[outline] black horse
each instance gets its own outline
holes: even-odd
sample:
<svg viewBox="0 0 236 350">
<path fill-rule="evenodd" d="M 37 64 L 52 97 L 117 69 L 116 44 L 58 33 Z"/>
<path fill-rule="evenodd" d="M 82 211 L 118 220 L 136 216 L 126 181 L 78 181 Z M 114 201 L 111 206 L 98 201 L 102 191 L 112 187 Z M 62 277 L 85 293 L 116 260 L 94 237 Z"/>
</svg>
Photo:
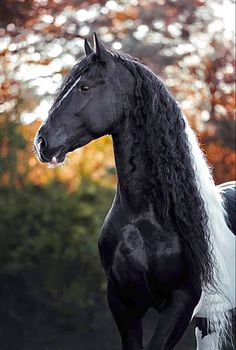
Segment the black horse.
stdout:
<svg viewBox="0 0 236 350">
<path fill-rule="evenodd" d="M 158 324 L 147 350 L 171 350 L 182 336 L 193 316 L 207 318 L 211 323 L 211 332 L 204 331 L 204 323 L 198 322 L 198 350 L 218 349 L 220 329 L 227 324 L 227 310 L 234 306 L 234 301 L 230 294 L 234 280 L 227 273 L 227 266 L 232 270 L 234 238 L 225 221 L 221 199 L 193 133 L 174 99 L 170 94 L 161 80 L 150 70 L 135 59 L 106 49 L 95 35 L 95 51 L 85 42 L 86 57 L 76 63 L 62 85 L 55 99 L 46 121 L 40 128 L 35 138 L 35 148 L 40 161 L 55 165 L 64 161 L 66 154 L 106 134 L 112 135 L 118 180 L 116 196 L 103 225 L 99 243 L 101 262 L 108 279 L 107 292 L 108 302 L 121 336 L 123 350 L 143 350 L 142 319 L 147 310 L 152 307 L 160 313 Z M 232 201 L 236 185 L 232 184 L 224 193 L 231 213 Z M 212 334 L 213 326 L 216 337 L 210 339 L 210 348 L 206 349 L 204 337 Z M 229 258 L 222 255 L 219 247 L 223 245 L 228 250 L 224 252 Z M 230 214 L 231 230 L 236 231 L 235 223 Z M 212 301 L 209 307 L 208 294 Z M 222 279 L 227 282 L 221 286 Z M 215 311 L 218 304 L 222 307 Z"/>
</svg>

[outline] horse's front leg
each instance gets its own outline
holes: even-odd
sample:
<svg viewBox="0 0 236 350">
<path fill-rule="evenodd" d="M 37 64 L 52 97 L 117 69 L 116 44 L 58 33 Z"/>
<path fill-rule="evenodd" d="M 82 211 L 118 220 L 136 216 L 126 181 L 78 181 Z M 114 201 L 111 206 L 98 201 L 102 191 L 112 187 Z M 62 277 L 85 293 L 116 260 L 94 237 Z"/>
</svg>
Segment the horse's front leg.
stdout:
<svg viewBox="0 0 236 350">
<path fill-rule="evenodd" d="M 172 350 L 178 342 L 184 333 L 191 320 L 193 312 L 200 298 L 201 292 L 200 287 L 198 291 L 194 290 L 194 291 L 187 288 L 177 290 L 173 291 L 172 296 L 170 303 L 164 311 L 160 315 L 157 327 L 152 338 L 147 350 Z"/>
<path fill-rule="evenodd" d="M 217 349 L 220 342 L 220 336 L 214 329 L 212 330 L 209 326 L 206 318 L 196 318 L 196 326 L 195 333 L 197 344 L 197 350 L 214 349 L 212 348 Z"/>
<path fill-rule="evenodd" d="M 107 293 L 107 297 L 109 306 L 118 328 L 121 336 L 122 344 L 122 350 L 139 350 L 143 349 L 143 337 L 142 322 L 142 318 L 146 311 L 146 309 L 140 308 L 136 308 L 132 305 L 124 304 L 124 303 L 117 294 L 115 289 L 112 284 L 108 281 Z"/>
</svg>

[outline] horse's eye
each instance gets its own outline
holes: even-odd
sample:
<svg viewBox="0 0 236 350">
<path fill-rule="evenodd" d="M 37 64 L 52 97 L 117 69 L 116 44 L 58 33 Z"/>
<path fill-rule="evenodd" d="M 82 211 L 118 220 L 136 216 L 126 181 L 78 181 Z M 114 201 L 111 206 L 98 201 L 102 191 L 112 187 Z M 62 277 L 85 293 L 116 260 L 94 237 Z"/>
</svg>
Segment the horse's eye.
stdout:
<svg viewBox="0 0 236 350">
<path fill-rule="evenodd" d="M 80 86 L 79 87 L 79 91 L 84 91 L 82 92 L 87 91 L 90 89 L 88 85 L 82 85 Z"/>
</svg>

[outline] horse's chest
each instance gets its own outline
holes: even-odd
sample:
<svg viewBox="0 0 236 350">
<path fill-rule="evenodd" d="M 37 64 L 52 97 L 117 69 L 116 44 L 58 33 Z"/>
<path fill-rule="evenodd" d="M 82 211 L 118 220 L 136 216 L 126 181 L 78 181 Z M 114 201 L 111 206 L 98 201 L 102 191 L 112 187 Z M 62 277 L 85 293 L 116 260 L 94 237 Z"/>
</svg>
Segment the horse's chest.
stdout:
<svg viewBox="0 0 236 350">
<path fill-rule="evenodd" d="M 146 285 L 147 280 L 163 289 L 163 285 L 168 289 L 180 280 L 183 268 L 181 257 L 181 247 L 177 236 L 169 237 L 162 232 L 162 233 L 153 225 L 146 221 L 142 220 L 134 224 L 127 224 L 118 230 L 114 230 L 114 226 L 108 227 L 103 231 L 99 241 L 99 248 L 101 260 L 104 269 L 110 279 L 121 288 L 130 291 L 139 288 L 140 290 Z"/>
</svg>

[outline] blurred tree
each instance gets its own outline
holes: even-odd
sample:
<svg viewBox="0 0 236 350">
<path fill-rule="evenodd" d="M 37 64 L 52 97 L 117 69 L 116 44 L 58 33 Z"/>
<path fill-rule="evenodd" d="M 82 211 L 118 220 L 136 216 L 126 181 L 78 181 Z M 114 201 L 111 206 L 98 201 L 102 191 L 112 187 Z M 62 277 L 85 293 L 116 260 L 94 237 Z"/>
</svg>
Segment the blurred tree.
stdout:
<svg viewBox="0 0 236 350">
<path fill-rule="evenodd" d="M 6 187 L 0 188 L 0 270 L 3 275 L 23 275 L 28 285 L 34 293 L 36 288 L 38 296 L 46 294 L 54 298 L 56 304 L 71 303 L 85 305 L 93 303 L 95 297 L 103 295 L 104 285 L 103 273 L 100 268 L 97 245 L 97 236 L 113 196 L 113 191 L 101 187 L 85 179 L 76 193 L 69 195 L 62 184 L 55 182 L 43 187 L 39 187 L 34 185 L 20 188 L 12 187 Z"/>
<path fill-rule="evenodd" d="M 19 130 L 19 125 L 15 122 L 8 122 L 1 120 L 0 123 L 0 183 L 12 185 L 20 181 L 19 175 L 17 169 L 17 151 L 25 149 L 26 143 L 25 139 L 22 134 Z"/>
</svg>

